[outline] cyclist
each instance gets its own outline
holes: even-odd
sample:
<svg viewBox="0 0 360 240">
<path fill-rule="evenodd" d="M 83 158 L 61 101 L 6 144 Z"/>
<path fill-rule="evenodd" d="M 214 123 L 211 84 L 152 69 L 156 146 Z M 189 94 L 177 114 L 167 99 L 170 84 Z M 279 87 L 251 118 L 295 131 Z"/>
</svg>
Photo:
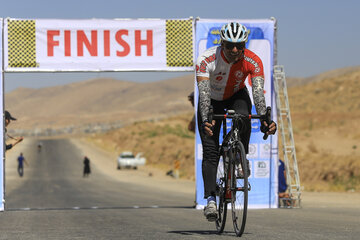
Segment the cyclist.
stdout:
<svg viewBox="0 0 360 240">
<path fill-rule="evenodd" d="M 251 81 L 253 98 L 257 114 L 266 114 L 266 106 L 264 94 L 264 75 L 262 61 L 256 54 L 245 48 L 249 32 L 245 26 L 235 22 L 231 22 L 222 26 L 220 31 L 221 45 L 209 48 L 198 58 L 196 68 L 197 83 L 199 92 L 198 116 L 198 126 L 201 138 L 203 149 L 203 153 L 202 172 L 204 184 L 204 198 L 207 199 L 207 205 L 204 210 L 204 214 L 209 221 L 216 221 L 217 215 L 215 198 L 216 190 L 216 180 L 217 168 L 219 160 L 219 134 L 221 125 L 221 121 L 216 121 L 209 122 L 208 115 L 210 106 L 212 106 L 214 114 L 221 114 L 225 113 L 225 109 L 233 109 L 237 113 L 247 115 L 251 114 L 252 104 L 245 83 L 247 76 Z M 251 125 L 250 120 L 246 122 L 246 131 L 240 136 L 246 152 L 248 154 L 248 147 L 251 131 Z M 262 130 L 269 134 L 274 134 L 276 130 L 276 124 L 272 121 L 269 126 L 265 121 L 261 120 Z"/>
<path fill-rule="evenodd" d="M 38 144 L 38 152 L 41 152 L 42 147 L 42 143 L 40 141 Z"/>
</svg>

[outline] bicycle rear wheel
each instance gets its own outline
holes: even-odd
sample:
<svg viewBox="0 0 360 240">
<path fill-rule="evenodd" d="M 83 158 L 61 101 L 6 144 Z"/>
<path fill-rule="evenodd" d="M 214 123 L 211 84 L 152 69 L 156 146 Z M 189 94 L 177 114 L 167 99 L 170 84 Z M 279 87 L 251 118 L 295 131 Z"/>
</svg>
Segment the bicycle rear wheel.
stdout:
<svg viewBox="0 0 360 240">
<path fill-rule="evenodd" d="M 219 163 L 217 175 L 217 188 L 216 197 L 218 216 L 215 222 L 217 231 L 218 233 L 222 233 L 224 229 L 226 221 L 227 213 L 227 202 L 225 198 L 227 182 L 227 175 L 228 177 L 227 170 L 227 165 L 229 165 L 224 162 L 225 156 L 223 156 L 223 161 L 222 159 Z"/>
<path fill-rule="evenodd" d="M 245 229 L 247 215 L 248 197 L 248 167 L 246 159 L 245 150 L 241 142 L 237 148 L 233 149 L 232 154 L 231 165 L 230 169 L 231 173 L 231 191 L 232 189 L 231 204 L 232 216 L 233 224 L 236 235 L 240 237 L 243 233 Z M 240 163 L 242 170 L 242 174 L 239 175 L 237 167 L 235 163 Z"/>
</svg>

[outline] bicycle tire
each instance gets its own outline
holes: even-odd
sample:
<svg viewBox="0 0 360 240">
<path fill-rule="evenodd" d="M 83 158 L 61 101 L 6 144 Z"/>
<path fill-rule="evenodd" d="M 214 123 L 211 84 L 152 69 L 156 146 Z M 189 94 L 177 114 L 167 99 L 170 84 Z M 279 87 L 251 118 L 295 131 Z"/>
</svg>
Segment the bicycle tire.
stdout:
<svg viewBox="0 0 360 240">
<path fill-rule="evenodd" d="M 232 192 L 231 201 L 232 219 L 235 232 L 238 237 L 241 237 L 245 229 L 247 215 L 248 199 L 248 166 L 247 164 L 245 150 L 241 142 L 237 145 L 239 146 L 232 150 L 232 157 L 230 166 L 231 176 L 231 188 Z M 241 163 L 242 171 L 242 177 L 236 177 L 236 169 L 235 165 L 236 161 Z M 240 161 L 235 158 L 239 158 L 240 156 Z"/>
<path fill-rule="evenodd" d="M 215 222 L 216 228 L 218 233 L 222 233 L 224 229 L 226 221 L 227 215 L 227 204 L 228 204 L 225 198 L 226 191 L 227 187 L 227 180 L 226 180 L 228 175 L 227 172 L 227 165 L 229 165 L 225 163 L 225 156 L 223 156 L 223 160 L 219 163 L 219 172 L 218 170 L 219 175 L 220 175 L 218 180 L 217 181 L 217 190 L 216 197 L 218 216 Z"/>
</svg>

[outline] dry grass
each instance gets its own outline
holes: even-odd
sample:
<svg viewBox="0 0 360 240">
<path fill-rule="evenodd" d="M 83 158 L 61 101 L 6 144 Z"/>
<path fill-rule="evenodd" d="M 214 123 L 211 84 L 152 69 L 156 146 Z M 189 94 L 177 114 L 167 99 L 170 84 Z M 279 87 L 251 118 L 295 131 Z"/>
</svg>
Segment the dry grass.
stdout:
<svg viewBox="0 0 360 240">
<path fill-rule="evenodd" d="M 360 70 L 334 78 L 330 78 L 289 89 L 289 94 L 293 125 L 301 183 L 305 190 L 312 191 L 360 191 L 360 151 L 359 146 L 360 128 L 356 127 L 360 114 Z M 187 124 L 191 117 L 191 113 L 156 122 L 140 122 L 128 127 L 92 139 L 105 147 L 110 151 L 119 152 L 123 150 L 131 150 L 135 152 L 144 152 L 150 164 L 165 170 L 173 168 L 173 163 L 177 158 L 181 163 L 181 176 L 190 179 L 194 179 L 194 135 L 187 130 Z"/>
<path fill-rule="evenodd" d="M 78 123 L 119 121 L 126 123 L 141 119 L 149 119 L 155 115 L 160 117 L 179 114 L 184 111 L 189 113 L 159 121 L 148 121 L 138 122 L 118 130 L 92 137 L 91 140 L 116 155 L 123 151 L 143 152 L 150 165 L 160 168 L 166 171 L 172 169 L 175 160 L 179 160 L 181 165 L 180 173 L 183 178 L 194 179 L 194 135 L 187 130 L 187 125 L 192 116 L 192 109 L 186 97 L 193 88 L 193 75 L 176 79 L 145 84 L 139 84 L 102 79 L 44 89 L 20 89 L 6 95 L 6 108 L 16 115 L 19 120 L 13 123 L 12 128 L 20 127 L 31 128 L 48 125 L 52 126 Z M 301 184 L 306 190 L 321 191 L 360 191 L 360 129 L 358 125 L 360 117 L 360 70 L 355 68 L 350 71 L 345 70 L 323 75 L 315 81 L 306 81 L 288 89 Z"/>
<path fill-rule="evenodd" d="M 192 117 L 192 113 L 191 113 L 181 115 L 160 121 L 147 121 L 137 122 L 127 127 L 104 134 L 95 136 L 91 140 L 108 151 L 118 154 L 123 151 L 133 151 L 134 153 L 143 152 L 147 160 L 147 164 L 151 165 L 166 171 L 174 168 L 174 163 L 176 160 L 180 161 L 180 177 L 188 179 L 194 179 L 194 134 L 187 130 L 187 125 Z"/>
<path fill-rule="evenodd" d="M 359 148 L 360 128 L 356 127 L 360 118 L 360 71 L 356 71 L 333 78 L 328 78 L 321 81 L 307 84 L 307 85 L 294 87 L 289 89 L 289 94 L 291 111 L 301 183 L 306 190 L 319 191 L 360 191 L 360 153 Z"/>
</svg>

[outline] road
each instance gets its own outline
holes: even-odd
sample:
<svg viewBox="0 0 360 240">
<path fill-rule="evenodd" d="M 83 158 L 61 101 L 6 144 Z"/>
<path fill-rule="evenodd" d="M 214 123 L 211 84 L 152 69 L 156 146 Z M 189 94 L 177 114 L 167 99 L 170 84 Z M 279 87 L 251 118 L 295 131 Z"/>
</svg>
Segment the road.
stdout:
<svg viewBox="0 0 360 240">
<path fill-rule="evenodd" d="M 101 165 L 92 163 L 92 174 L 87 178 L 82 177 L 82 165 L 83 153 L 68 139 L 54 139 L 50 140 L 42 140 L 43 150 L 37 153 L 36 140 L 29 140 L 20 147 L 7 155 L 6 164 L 6 211 L 0 214 L 0 239 L 142 239 L 230 239 L 235 237 L 229 218 L 224 234 L 217 236 L 214 224 L 205 221 L 201 210 L 193 209 L 194 194 L 188 191 L 167 190 L 159 184 L 148 185 L 154 180 L 149 176 L 144 184 L 120 180 L 100 171 Z M 304 193 L 302 209 L 277 209 L 249 210 L 246 231 L 241 239 L 357 239 L 360 235 L 360 194 L 329 194 Z M 25 167 L 24 177 L 20 178 L 16 171 L 16 157 L 21 149 L 30 165 Z M 117 175 L 126 174 L 130 177 L 139 173 L 133 169 L 124 172 L 116 171 Z"/>
</svg>

